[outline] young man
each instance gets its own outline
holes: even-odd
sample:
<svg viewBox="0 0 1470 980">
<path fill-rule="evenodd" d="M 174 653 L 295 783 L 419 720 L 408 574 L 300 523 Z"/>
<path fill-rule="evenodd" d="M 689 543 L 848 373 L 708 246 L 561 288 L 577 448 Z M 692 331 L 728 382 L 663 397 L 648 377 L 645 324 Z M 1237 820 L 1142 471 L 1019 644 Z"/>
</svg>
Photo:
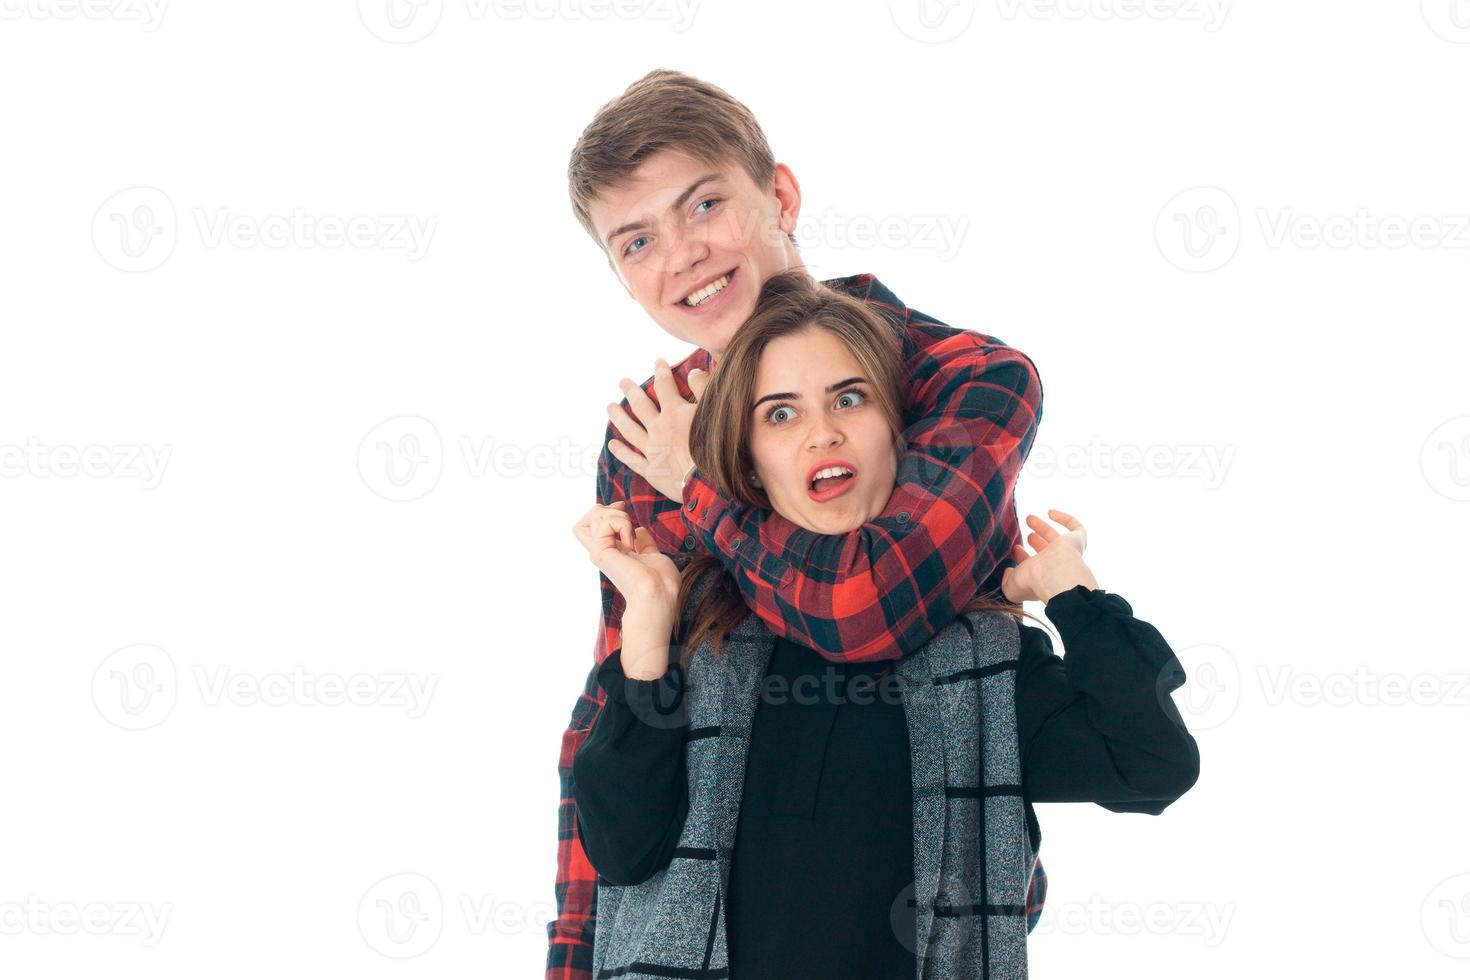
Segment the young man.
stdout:
<svg viewBox="0 0 1470 980">
<path fill-rule="evenodd" d="M 827 285 L 864 300 L 893 322 L 903 340 L 907 453 L 900 464 L 896 488 L 882 516 L 848 534 L 824 536 L 722 497 L 690 464 L 687 430 L 707 373 L 753 308 L 765 278 L 802 265 L 792 234 L 800 211 L 800 188 L 790 168 L 776 162 L 750 110 L 721 90 L 689 76 L 662 70 L 650 73 L 600 110 L 572 150 L 568 186 L 577 218 L 605 252 L 610 267 L 628 293 L 668 333 L 699 348 L 677 366 L 663 364 L 640 386 L 624 379 L 625 402 L 611 406 L 595 493 L 602 506 L 622 500 L 636 525 L 648 528 L 662 551 L 678 557 L 700 550 L 718 556 L 738 583 L 747 603 L 772 631 L 838 662 L 898 659 L 931 640 L 977 592 L 996 589 L 1020 537 L 1013 495 L 1017 476 L 1034 440 L 1042 408 L 1042 387 L 1030 358 L 991 337 L 950 327 L 905 306 L 871 274 L 828 281 Z M 572 762 L 604 702 L 596 667 L 621 645 L 622 596 L 601 576 L 602 611 L 591 672 L 561 742 L 557 917 L 550 925 L 546 980 L 590 980 L 596 909 L 596 875 L 581 846 L 571 784 Z M 1038 914 L 1046 883 L 1038 861 L 1027 913 Z"/>
</svg>

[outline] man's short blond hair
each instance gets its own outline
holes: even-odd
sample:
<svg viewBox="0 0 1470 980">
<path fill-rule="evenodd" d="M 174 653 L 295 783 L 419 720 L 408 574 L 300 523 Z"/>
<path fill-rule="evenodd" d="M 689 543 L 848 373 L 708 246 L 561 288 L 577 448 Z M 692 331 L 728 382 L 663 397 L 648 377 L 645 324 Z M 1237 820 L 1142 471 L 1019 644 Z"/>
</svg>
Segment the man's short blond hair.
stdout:
<svg viewBox="0 0 1470 980">
<path fill-rule="evenodd" d="M 775 161 L 765 136 L 750 109 L 718 87 L 686 74 L 659 68 L 630 85 L 622 95 L 604 105 L 583 132 L 572 151 L 568 169 L 569 192 L 575 216 L 596 241 L 597 234 L 590 217 L 590 206 L 600 193 L 627 180 L 644 160 L 663 150 L 672 150 L 713 166 L 736 163 L 762 188 L 773 178 Z"/>
</svg>

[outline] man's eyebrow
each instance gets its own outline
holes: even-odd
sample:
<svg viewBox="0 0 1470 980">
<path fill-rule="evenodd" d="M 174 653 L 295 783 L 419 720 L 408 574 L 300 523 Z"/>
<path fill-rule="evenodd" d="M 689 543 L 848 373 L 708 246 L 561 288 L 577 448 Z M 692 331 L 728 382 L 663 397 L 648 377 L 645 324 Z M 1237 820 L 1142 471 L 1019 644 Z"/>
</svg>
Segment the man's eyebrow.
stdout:
<svg viewBox="0 0 1470 980">
<path fill-rule="evenodd" d="M 779 392 L 765 395 L 758 399 L 751 408 L 757 408 L 764 402 L 772 400 L 800 400 L 801 396 L 797 393 L 789 392 Z M 828 386 L 826 392 L 831 393 L 838 389 L 859 383 L 867 383 L 865 378 L 859 377 L 852 377 Z"/>
<path fill-rule="evenodd" d="M 698 178 L 683 191 L 670 206 L 670 210 L 676 210 L 682 207 L 701 185 L 714 180 L 720 179 L 725 175 L 717 173 L 711 173 Z M 609 233 L 605 240 L 607 246 L 610 251 L 613 239 L 627 232 L 647 227 L 647 222 L 643 220 L 638 220 L 619 227 Z"/>
</svg>

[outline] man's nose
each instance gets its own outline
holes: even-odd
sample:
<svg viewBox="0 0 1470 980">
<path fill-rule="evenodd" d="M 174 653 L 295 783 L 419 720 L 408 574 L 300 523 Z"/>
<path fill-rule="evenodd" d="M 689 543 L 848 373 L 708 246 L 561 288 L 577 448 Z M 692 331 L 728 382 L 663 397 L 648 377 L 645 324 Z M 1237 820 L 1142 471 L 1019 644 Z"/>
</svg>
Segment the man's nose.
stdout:
<svg viewBox="0 0 1470 980">
<path fill-rule="evenodd" d="M 663 239 L 666 247 L 664 257 L 666 271 L 672 274 L 679 274 L 693 269 L 708 256 L 709 250 L 703 232 L 695 230 L 675 228 L 666 233 Z"/>
</svg>

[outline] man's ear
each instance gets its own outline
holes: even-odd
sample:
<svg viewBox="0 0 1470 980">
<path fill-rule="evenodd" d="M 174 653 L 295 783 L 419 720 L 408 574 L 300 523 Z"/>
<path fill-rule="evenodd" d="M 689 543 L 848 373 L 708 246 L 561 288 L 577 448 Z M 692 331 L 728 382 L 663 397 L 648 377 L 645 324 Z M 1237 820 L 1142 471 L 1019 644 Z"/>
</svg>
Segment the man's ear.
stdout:
<svg viewBox="0 0 1470 980">
<path fill-rule="evenodd" d="M 776 163 L 773 176 L 773 190 L 778 203 L 779 210 L 778 219 L 780 230 L 788 235 L 794 232 L 800 212 L 801 198 L 800 186 L 792 170 L 786 164 Z"/>
</svg>

